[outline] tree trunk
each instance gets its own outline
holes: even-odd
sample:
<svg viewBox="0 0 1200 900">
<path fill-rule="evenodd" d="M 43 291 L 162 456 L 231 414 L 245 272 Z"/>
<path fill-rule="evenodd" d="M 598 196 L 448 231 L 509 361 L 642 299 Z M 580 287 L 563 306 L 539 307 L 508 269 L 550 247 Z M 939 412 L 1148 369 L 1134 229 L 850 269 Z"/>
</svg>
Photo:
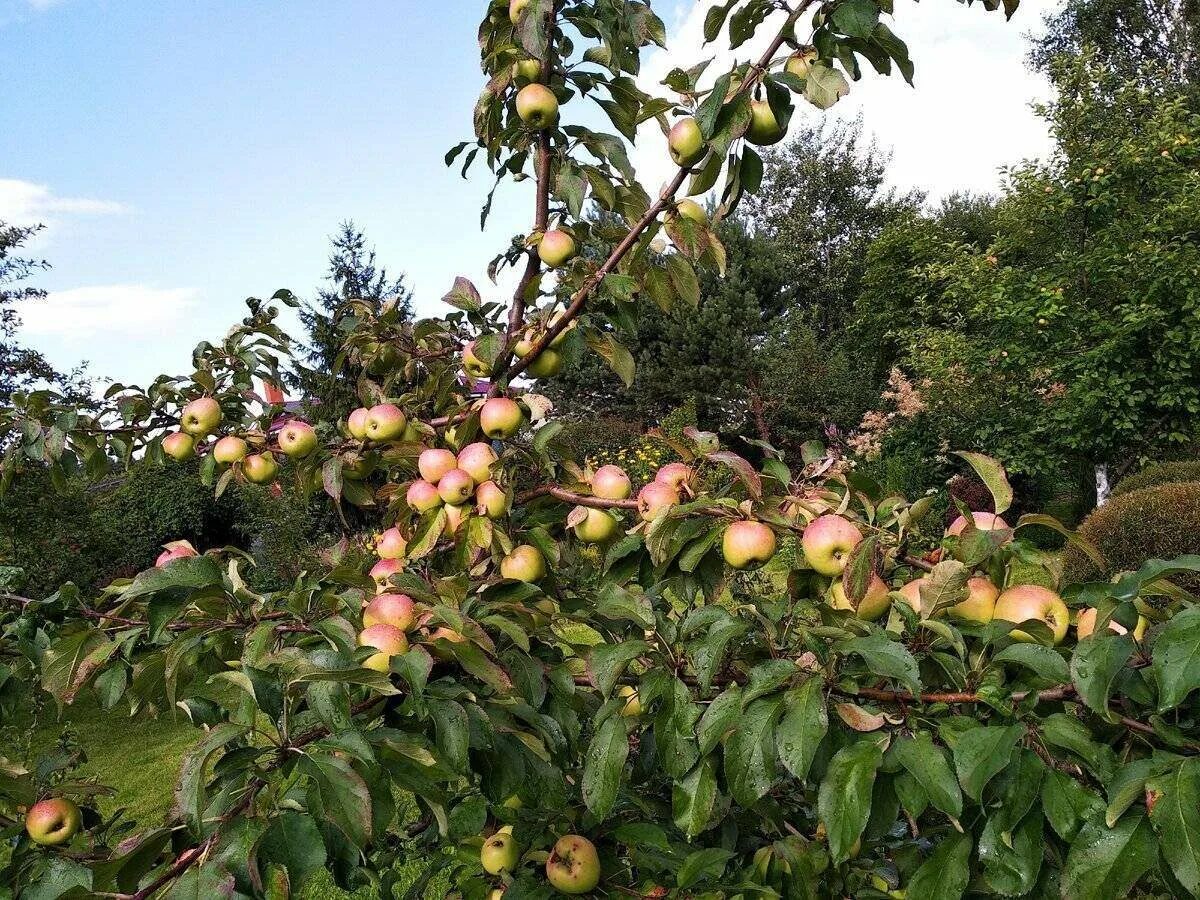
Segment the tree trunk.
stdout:
<svg viewBox="0 0 1200 900">
<path fill-rule="evenodd" d="M 1095 467 L 1096 506 L 1099 507 L 1103 505 L 1110 496 L 1111 490 L 1107 463 L 1099 463 Z"/>
</svg>

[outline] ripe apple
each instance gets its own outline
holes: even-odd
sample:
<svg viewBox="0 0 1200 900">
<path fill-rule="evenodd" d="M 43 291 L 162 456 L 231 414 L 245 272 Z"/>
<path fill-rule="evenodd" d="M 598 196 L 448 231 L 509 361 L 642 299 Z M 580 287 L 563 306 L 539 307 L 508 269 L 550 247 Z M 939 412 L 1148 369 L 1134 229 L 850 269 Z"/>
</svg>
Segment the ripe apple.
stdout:
<svg viewBox="0 0 1200 900">
<path fill-rule="evenodd" d="M 162 567 L 177 559 L 199 556 L 198 553 L 188 541 L 175 541 L 164 545 L 164 550 L 157 558 L 155 563 L 156 567 Z"/>
<path fill-rule="evenodd" d="M 268 450 L 261 453 L 248 456 L 243 460 L 242 467 L 247 480 L 255 484 L 267 484 L 274 480 L 278 471 L 278 466 L 272 454 Z"/>
<path fill-rule="evenodd" d="M 1097 608 L 1088 607 L 1079 612 L 1076 625 L 1078 640 L 1083 640 L 1091 635 L 1095 631 L 1098 614 Z M 1139 642 L 1143 641 L 1149 622 L 1144 616 L 1139 616 L 1132 635 Z M 1124 626 L 1114 620 L 1109 620 L 1108 629 L 1118 635 L 1126 634 L 1127 630 Z"/>
<path fill-rule="evenodd" d="M 431 448 L 422 451 L 418 458 L 418 469 L 422 478 L 427 482 L 438 483 L 445 474 L 458 466 L 454 452 L 447 449 L 437 448 Z"/>
<path fill-rule="evenodd" d="M 357 642 L 359 647 L 371 647 L 381 651 L 370 656 L 362 663 L 363 667 L 385 673 L 390 670 L 390 657 L 405 653 L 408 649 L 408 641 L 405 633 L 391 624 L 377 623 L 364 628 L 358 635 Z"/>
<path fill-rule="evenodd" d="M 406 428 L 407 420 L 403 411 L 393 404 L 386 403 L 373 406 L 369 411 L 366 422 L 367 437 L 372 440 L 381 442 L 396 440 L 402 436 Z"/>
<path fill-rule="evenodd" d="M 391 576 L 402 571 L 403 567 L 402 561 L 398 559 L 381 559 L 372 566 L 369 575 L 375 583 L 378 591 L 383 592 L 389 583 Z"/>
<path fill-rule="evenodd" d="M 348 417 L 347 424 L 347 428 L 353 438 L 360 440 L 364 440 L 368 437 L 367 422 L 370 411 L 368 408 L 360 407 L 351 412 Z"/>
<path fill-rule="evenodd" d="M 592 508 L 586 508 L 586 517 L 573 527 L 578 540 L 588 544 L 605 542 L 614 536 L 619 530 L 619 522 L 605 510 Z"/>
<path fill-rule="evenodd" d="M 203 397 L 192 401 L 185 405 L 181 413 L 180 426 L 183 431 L 194 436 L 206 435 L 218 426 L 222 420 L 222 411 L 220 405 L 213 397 Z"/>
<path fill-rule="evenodd" d="M 770 105 L 766 100 L 752 100 L 750 104 L 751 114 L 751 122 L 745 134 L 746 140 L 753 144 L 763 146 L 776 144 L 785 136 L 785 129 L 780 126 Z"/>
<path fill-rule="evenodd" d="M 490 837 L 485 841 L 481 850 L 481 863 L 484 869 L 488 874 L 497 875 L 505 871 L 511 872 L 518 864 L 520 857 L 520 849 L 515 839 L 511 833 L 500 831 Z"/>
<path fill-rule="evenodd" d="M 445 474 L 438 482 L 438 491 L 443 502 L 449 505 L 460 505 L 466 502 L 473 494 L 475 487 L 474 481 L 468 473 L 461 469 L 455 468 Z"/>
<path fill-rule="evenodd" d="M 546 575 L 546 566 L 544 558 L 540 550 L 533 545 L 525 544 L 516 546 L 500 563 L 500 573 L 503 578 L 528 583 L 536 582 Z"/>
<path fill-rule="evenodd" d="M 594 889 L 599 883 L 601 871 L 598 853 L 592 842 L 582 836 L 571 834 L 562 837 L 556 842 L 546 863 L 547 878 L 551 885 L 561 893 L 573 895 L 586 893 Z"/>
<path fill-rule="evenodd" d="M 922 600 L 920 594 L 921 585 L 927 580 L 923 577 L 909 582 L 902 586 L 899 591 L 907 604 L 919 615 L 922 613 Z"/>
<path fill-rule="evenodd" d="M 366 607 L 363 613 L 363 626 L 368 627 L 381 623 L 389 625 L 402 631 L 406 631 L 411 628 L 415 620 L 414 601 L 405 594 L 388 594 L 377 594 Z"/>
<path fill-rule="evenodd" d="M 890 607 L 889 589 L 886 583 L 877 575 L 873 575 L 865 595 L 861 600 L 856 610 L 851 604 L 845 590 L 844 581 L 839 579 L 832 584 L 829 595 L 829 600 L 831 608 L 853 611 L 858 618 L 868 621 L 875 621 L 884 615 Z"/>
<path fill-rule="evenodd" d="M 1001 593 L 988 577 L 978 576 L 970 578 L 967 585 L 969 593 L 967 599 L 945 610 L 947 617 L 969 624 L 987 624 L 992 620 L 997 599 Z"/>
<path fill-rule="evenodd" d="M 497 461 L 497 457 L 490 444 L 483 442 L 475 442 L 466 446 L 457 455 L 457 467 L 467 472 L 478 484 L 491 479 L 491 466 Z"/>
<path fill-rule="evenodd" d="M 301 458 L 307 456 L 315 450 L 318 442 L 316 431 L 310 424 L 300 420 L 290 420 L 280 431 L 278 437 L 278 444 L 281 451 L 291 458 Z"/>
<path fill-rule="evenodd" d="M 735 569 L 757 568 L 770 560 L 776 552 L 777 543 L 774 531 L 767 525 L 761 522 L 744 520 L 731 523 L 726 529 L 722 541 L 722 551 L 725 562 Z"/>
<path fill-rule="evenodd" d="M 788 59 L 785 65 L 785 72 L 803 79 L 807 78 L 813 62 L 817 60 L 818 54 L 815 48 L 810 47 L 800 49 Z"/>
<path fill-rule="evenodd" d="M 409 488 L 406 494 L 406 502 L 414 510 L 419 513 L 427 512 L 438 507 L 442 502 L 437 487 L 429 482 L 422 480 L 416 480 Z"/>
<path fill-rule="evenodd" d="M 692 474 L 690 468 L 683 463 L 675 462 L 663 466 L 658 469 L 655 475 L 654 482 L 669 484 L 678 491 L 688 484 Z"/>
<path fill-rule="evenodd" d="M 484 482 L 477 487 L 475 495 L 479 514 L 493 520 L 498 520 L 507 515 L 509 508 L 509 502 L 507 492 L 494 482 L 489 480 Z"/>
<path fill-rule="evenodd" d="M 185 461 L 193 456 L 194 450 L 194 439 L 190 434 L 183 432 L 173 432 L 162 439 L 162 449 L 166 455 L 177 461 Z"/>
<path fill-rule="evenodd" d="M 245 458 L 248 451 L 246 441 L 239 437 L 230 435 L 223 437 L 215 443 L 213 450 L 213 456 L 218 463 L 225 464 L 231 464 Z"/>
<path fill-rule="evenodd" d="M 456 534 L 469 511 L 468 507 L 464 505 L 456 505 L 448 504 L 443 507 L 446 517 L 446 521 L 443 532 L 446 537 L 451 537 Z"/>
<path fill-rule="evenodd" d="M 510 438 L 516 434 L 522 422 L 522 414 L 520 406 L 512 398 L 496 397 L 486 401 L 480 410 L 480 428 L 488 438 L 503 440 Z"/>
<path fill-rule="evenodd" d="M 1016 624 L 1029 620 L 1040 620 L 1050 627 L 1053 633 L 1053 644 L 1057 645 L 1065 638 L 1069 625 L 1069 611 L 1059 595 L 1053 591 L 1037 585 L 1018 585 L 1004 590 L 995 603 L 994 619 Z M 1013 629 L 1009 635 L 1018 642 L 1035 642 L 1034 637 L 1018 629 Z"/>
<path fill-rule="evenodd" d="M 553 91 L 539 83 L 533 83 L 525 86 L 518 91 L 515 102 L 517 114 L 521 121 L 534 130 L 543 130 L 554 126 L 558 119 L 558 101 Z"/>
<path fill-rule="evenodd" d="M 709 224 L 708 215 L 705 209 L 700 204 L 693 200 L 685 198 L 681 200 L 677 201 L 675 208 L 676 214 L 683 218 L 689 219 L 701 225 L 706 226 Z"/>
<path fill-rule="evenodd" d="M 864 537 L 854 524 L 835 514 L 825 514 L 812 521 L 805 529 L 802 536 L 802 548 L 811 567 L 819 574 L 829 576 L 839 575 L 843 571 L 849 554 Z"/>
<path fill-rule="evenodd" d="M 705 156 L 707 150 L 699 123 L 692 117 L 688 116 L 680 119 L 673 124 L 668 135 L 668 144 L 669 154 L 675 165 L 685 168 L 691 167 Z"/>
<path fill-rule="evenodd" d="M 70 799 L 59 797 L 42 800 L 37 803 L 26 813 L 25 820 L 26 832 L 35 843 L 47 846 L 55 846 L 68 842 L 79 830 L 81 823 L 81 813 L 77 805 Z"/>
<path fill-rule="evenodd" d="M 632 487 L 630 479 L 624 470 L 615 465 L 605 465 L 596 471 L 591 481 L 593 495 L 601 499 L 616 500 L 622 500 L 628 498 L 632 492 Z"/>
<path fill-rule="evenodd" d="M 485 378 L 491 374 L 491 365 L 475 353 L 475 341 L 470 341 L 463 345 L 462 352 L 462 360 L 464 371 L 472 378 Z"/>
<path fill-rule="evenodd" d="M 510 0 L 508 11 L 510 21 L 515 27 L 518 23 L 521 15 L 531 0 Z"/>
<path fill-rule="evenodd" d="M 678 491 L 673 485 L 664 482 L 654 481 L 643 486 L 638 495 L 638 507 L 641 518 L 647 522 L 653 521 L 671 507 L 677 505 L 680 499 Z"/>
<path fill-rule="evenodd" d="M 623 717 L 633 718 L 641 715 L 642 711 L 642 707 L 637 689 L 630 685 L 624 685 L 617 691 L 617 695 L 626 699 L 625 703 L 622 707 L 620 713 Z"/>
<path fill-rule="evenodd" d="M 537 248 L 538 256 L 544 263 L 552 268 L 556 268 L 563 265 L 576 255 L 577 249 L 575 239 L 567 232 L 557 229 L 552 229 L 545 232 Z"/>
<path fill-rule="evenodd" d="M 993 513 L 987 512 L 972 512 L 972 517 L 976 528 L 980 530 L 1003 530 L 1009 527 L 1003 518 Z M 967 524 L 966 519 L 960 514 L 946 531 L 947 536 L 960 536 L 965 529 Z"/>
<path fill-rule="evenodd" d="M 376 551 L 378 556 L 383 559 L 400 559 L 404 557 L 407 545 L 406 539 L 397 527 L 392 527 L 384 531 L 376 543 Z"/>
<path fill-rule="evenodd" d="M 522 59 L 513 63 L 512 70 L 512 78 L 519 85 L 524 85 L 538 81 L 541 74 L 541 62 L 535 59 Z"/>
</svg>

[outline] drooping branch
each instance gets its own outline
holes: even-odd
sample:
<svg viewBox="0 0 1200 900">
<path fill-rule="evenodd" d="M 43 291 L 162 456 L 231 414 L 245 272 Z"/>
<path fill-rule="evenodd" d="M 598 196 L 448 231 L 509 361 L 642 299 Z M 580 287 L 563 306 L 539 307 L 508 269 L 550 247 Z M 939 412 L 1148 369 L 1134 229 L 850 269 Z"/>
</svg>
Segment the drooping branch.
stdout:
<svg viewBox="0 0 1200 900">
<path fill-rule="evenodd" d="M 514 502 L 517 506 L 544 496 L 550 496 L 567 503 L 598 509 L 625 509 L 634 510 L 638 508 L 638 503 L 637 499 L 611 500 L 572 492 L 552 484 L 547 484 L 526 491 L 516 496 Z"/>
</svg>

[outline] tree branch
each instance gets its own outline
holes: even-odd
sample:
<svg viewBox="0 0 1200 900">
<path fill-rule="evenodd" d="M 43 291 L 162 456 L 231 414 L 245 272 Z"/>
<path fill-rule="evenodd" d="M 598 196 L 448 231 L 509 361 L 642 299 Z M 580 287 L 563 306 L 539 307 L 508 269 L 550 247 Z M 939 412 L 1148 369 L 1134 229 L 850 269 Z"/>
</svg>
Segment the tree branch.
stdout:
<svg viewBox="0 0 1200 900">
<path fill-rule="evenodd" d="M 636 510 L 639 502 L 633 498 L 622 500 L 610 500 L 572 492 L 552 484 L 547 484 L 528 490 L 515 497 L 513 505 L 520 505 L 542 496 L 550 496 L 565 502 L 592 508 L 603 509 L 623 509 Z"/>
</svg>

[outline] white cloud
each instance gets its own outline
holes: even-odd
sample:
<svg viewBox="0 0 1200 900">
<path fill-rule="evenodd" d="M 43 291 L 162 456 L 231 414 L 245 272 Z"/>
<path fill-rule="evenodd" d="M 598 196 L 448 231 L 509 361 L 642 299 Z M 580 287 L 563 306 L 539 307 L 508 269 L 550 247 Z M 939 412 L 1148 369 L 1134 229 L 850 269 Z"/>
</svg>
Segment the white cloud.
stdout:
<svg viewBox="0 0 1200 900">
<path fill-rule="evenodd" d="M 18 179 L 0 178 L 0 219 L 19 224 L 30 224 L 43 223 L 50 226 L 67 217 L 95 215 L 110 215 L 124 213 L 128 208 L 119 202 L 80 197 L 65 197 L 56 195 L 48 186 Z"/>
<path fill-rule="evenodd" d="M 195 288 L 160 288 L 136 284 L 114 284 L 81 287 L 51 292 L 46 300 L 22 305 L 20 311 L 24 325 L 23 333 L 34 336 L 53 337 L 69 341 L 101 337 L 107 341 L 123 339 L 136 342 L 161 334 L 188 317 L 197 300 L 198 292 Z"/>
</svg>

